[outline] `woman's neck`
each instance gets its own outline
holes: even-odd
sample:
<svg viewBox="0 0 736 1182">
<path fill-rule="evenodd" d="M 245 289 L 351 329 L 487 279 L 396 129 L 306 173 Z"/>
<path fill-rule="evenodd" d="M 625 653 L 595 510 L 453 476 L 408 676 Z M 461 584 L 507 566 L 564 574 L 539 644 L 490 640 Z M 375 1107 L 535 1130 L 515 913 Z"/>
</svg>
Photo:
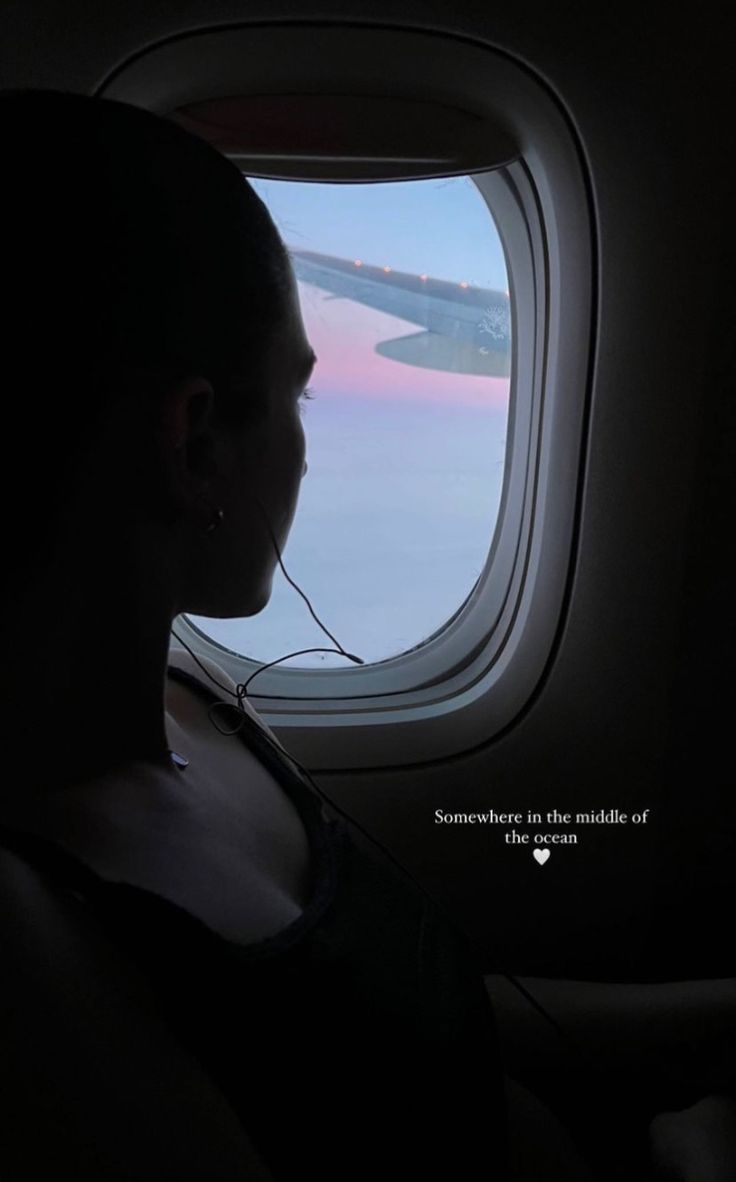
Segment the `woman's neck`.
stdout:
<svg viewBox="0 0 736 1182">
<path fill-rule="evenodd" d="M 137 579 L 118 562 L 114 571 L 99 562 L 86 579 L 77 570 L 44 579 L 42 593 L 28 594 L 7 613 L 1 646 L 4 669 L 1 715 L 5 761 L 18 772 L 2 791 L 13 793 L 25 791 L 53 792 L 98 776 L 122 764 L 138 760 L 166 763 L 167 748 L 164 701 L 166 668 L 172 612 L 167 596 L 156 592 L 156 577 Z"/>
</svg>

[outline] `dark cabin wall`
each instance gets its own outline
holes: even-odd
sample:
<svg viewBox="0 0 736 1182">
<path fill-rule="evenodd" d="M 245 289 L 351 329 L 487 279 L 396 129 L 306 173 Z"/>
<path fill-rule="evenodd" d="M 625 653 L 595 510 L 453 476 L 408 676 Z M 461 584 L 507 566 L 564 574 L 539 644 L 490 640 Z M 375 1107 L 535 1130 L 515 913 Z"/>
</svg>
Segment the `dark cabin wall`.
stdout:
<svg viewBox="0 0 736 1182">
<path fill-rule="evenodd" d="M 110 67 L 140 46 L 175 31 L 242 19 L 337 18 L 424 26 L 481 38 L 526 62 L 557 94 L 580 138 L 589 167 L 600 232 L 599 330 L 578 538 L 567 609 L 547 675 L 521 718 L 485 748 L 439 766 L 320 778 L 323 787 L 396 852 L 451 909 L 484 951 L 488 970 L 630 980 L 735 975 L 733 942 L 724 944 L 724 922 L 733 904 L 735 795 L 731 788 L 732 670 L 731 582 L 723 564 L 733 544 L 732 251 L 726 219 L 732 138 L 726 39 L 706 4 L 685 28 L 640 11 L 629 19 L 621 6 L 518 4 L 514 6 L 345 0 L 319 4 L 196 0 L 155 7 L 131 0 L 73 18 L 73 3 L 12 3 L 1 17 L 5 50 L 3 84 L 90 89 Z M 652 809 L 646 827 L 589 828 L 576 846 L 557 847 L 544 868 L 486 828 L 435 826 L 434 808 L 451 810 Z"/>
</svg>

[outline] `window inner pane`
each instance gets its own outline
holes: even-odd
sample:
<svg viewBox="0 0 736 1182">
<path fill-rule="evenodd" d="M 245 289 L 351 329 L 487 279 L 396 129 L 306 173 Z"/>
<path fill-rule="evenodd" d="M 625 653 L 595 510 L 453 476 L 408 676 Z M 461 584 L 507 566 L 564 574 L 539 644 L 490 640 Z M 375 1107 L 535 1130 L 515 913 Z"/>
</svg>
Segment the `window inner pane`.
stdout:
<svg viewBox="0 0 736 1182">
<path fill-rule="evenodd" d="M 443 627 L 466 602 L 486 562 L 498 515 L 503 476 L 509 403 L 511 333 L 508 274 L 498 232 L 483 198 L 470 177 L 380 184 L 330 184 L 250 180 L 268 207 L 293 259 L 307 335 L 319 359 L 309 385 L 316 398 L 305 404 L 308 472 L 303 480 L 296 517 L 283 557 L 288 572 L 309 598 L 318 616 L 346 649 L 370 664 L 415 648 Z M 278 568 L 269 605 L 256 617 L 229 620 L 189 619 L 213 641 L 262 663 L 294 650 L 331 644 Z M 307 668 L 351 667 L 343 656 L 314 652 L 282 663 Z"/>
</svg>

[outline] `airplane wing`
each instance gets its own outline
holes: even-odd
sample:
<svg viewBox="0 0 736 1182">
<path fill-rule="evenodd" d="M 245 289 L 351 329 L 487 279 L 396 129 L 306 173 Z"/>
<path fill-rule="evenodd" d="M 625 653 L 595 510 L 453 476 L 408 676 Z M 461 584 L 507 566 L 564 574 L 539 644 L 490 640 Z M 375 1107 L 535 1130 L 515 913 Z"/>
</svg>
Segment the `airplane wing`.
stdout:
<svg viewBox="0 0 736 1182">
<path fill-rule="evenodd" d="M 398 271 L 389 268 L 290 247 L 289 251 L 297 278 L 337 297 L 346 298 L 390 314 L 421 327 L 423 331 L 380 342 L 374 348 L 381 355 L 406 364 L 449 372 L 504 377 L 510 374 L 511 333 L 509 296 L 504 292 Z"/>
</svg>

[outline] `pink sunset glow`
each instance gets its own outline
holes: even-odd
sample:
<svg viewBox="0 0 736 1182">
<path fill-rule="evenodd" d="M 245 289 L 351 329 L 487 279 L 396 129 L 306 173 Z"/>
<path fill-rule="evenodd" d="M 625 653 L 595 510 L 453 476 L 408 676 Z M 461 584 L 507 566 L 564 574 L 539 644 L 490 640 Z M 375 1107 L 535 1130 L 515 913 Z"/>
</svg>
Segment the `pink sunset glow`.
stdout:
<svg viewBox="0 0 736 1182">
<path fill-rule="evenodd" d="M 310 383 L 320 395 L 339 397 L 351 396 L 386 401 L 396 400 L 493 409 L 506 409 L 509 397 L 509 378 L 451 373 L 409 365 L 382 356 L 374 351 L 378 343 L 423 331 L 418 326 L 376 310 L 358 306 L 350 300 L 324 296 L 318 289 L 300 283 L 299 288 L 305 328 L 318 360 Z"/>
</svg>

